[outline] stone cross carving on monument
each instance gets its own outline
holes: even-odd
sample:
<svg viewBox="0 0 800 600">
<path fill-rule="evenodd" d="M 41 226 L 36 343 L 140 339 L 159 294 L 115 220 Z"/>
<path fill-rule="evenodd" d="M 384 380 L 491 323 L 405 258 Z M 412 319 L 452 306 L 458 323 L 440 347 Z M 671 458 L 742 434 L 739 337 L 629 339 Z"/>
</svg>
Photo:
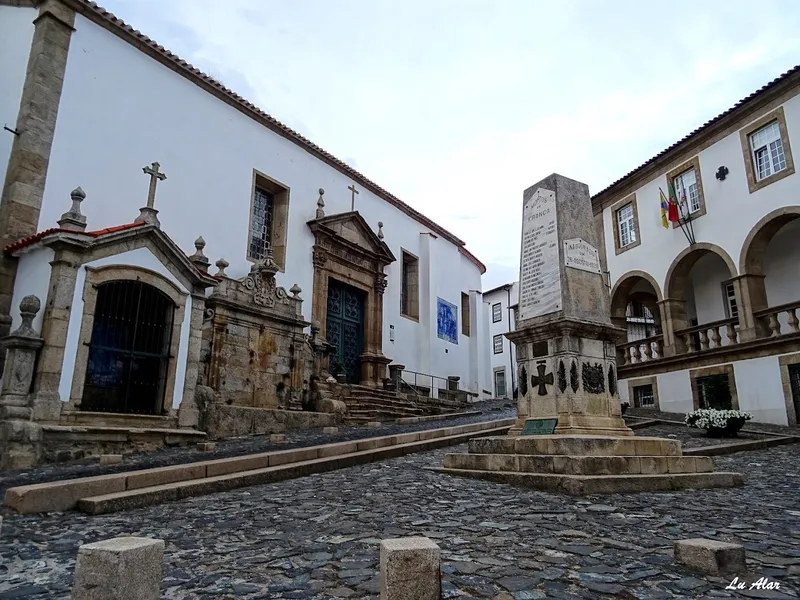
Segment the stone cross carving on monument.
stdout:
<svg viewBox="0 0 800 600">
<path fill-rule="evenodd" d="M 346 189 L 350 190 L 352 192 L 351 197 L 351 212 L 355 210 L 354 208 L 355 200 L 355 196 L 359 194 L 360 192 L 356 189 L 354 184 L 353 184 Z"/>
<path fill-rule="evenodd" d="M 142 169 L 145 174 L 150 176 L 150 181 L 147 202 L 146 206 L 141 208 L 139 215 L 134 222 L 154 225 L 160 228 L 160 223 L 157 217 L 158 212 L 154 207 L 156 191 L 158 181 L 162 181 L 167 178 L 166 174 L 160 171 L 160 163 L 154 162 L 149 166 Z"/>
<path fill-rule="evenodd" d="M 554 377 L 552 372 L 545 375 L 546 368 L 545 361 L 539 361 L 537 364 L 537 374 L 531 377 L 531 385 L 535 387 L 538 385 L 538 395 L 543 396 L 547 395 L 548 391 L 546 385 L 553 385 L 554 381 Z"/>
</svg>

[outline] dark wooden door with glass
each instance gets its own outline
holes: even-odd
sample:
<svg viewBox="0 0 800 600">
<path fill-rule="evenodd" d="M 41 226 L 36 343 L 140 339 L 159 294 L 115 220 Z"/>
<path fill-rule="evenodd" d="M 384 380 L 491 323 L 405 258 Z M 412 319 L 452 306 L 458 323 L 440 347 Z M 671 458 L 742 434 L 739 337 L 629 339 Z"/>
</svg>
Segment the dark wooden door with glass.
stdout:
<svg viewBox="0 0 800 600">
<path fill-rule="evenodd" d="M 326 319 L 326 341 L 334 347 L 330 356 L 329 370 L 333 376 L 344 375 L 347 383 L 356 384 L 360 382 L 361 355 L 363 351 L 365 293 L 361 291 L 338 281 L 331 279 L 328 286 L 327 312 Z"/>
<path fill-rule="evenodd" d="M 163 407 L 175 306 L 169 298 L 156 288 L 138 281 L 114 281 L 99 285 L 81 409 L 91 411 L 153 415 L 160 414 Z"/>
</svg>

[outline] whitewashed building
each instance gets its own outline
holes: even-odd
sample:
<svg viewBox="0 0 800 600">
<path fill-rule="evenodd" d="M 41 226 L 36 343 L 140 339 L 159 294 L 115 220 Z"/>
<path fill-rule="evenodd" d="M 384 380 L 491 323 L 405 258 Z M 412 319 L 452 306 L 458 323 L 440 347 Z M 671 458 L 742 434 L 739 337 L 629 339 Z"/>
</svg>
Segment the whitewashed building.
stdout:
<svg viewBox="0 0 800 600">
<path fill-rule="evenodd" d="M 222 275 L 244 282 L 252 266 L 272 252 L 278 285 L 292 294 L 285 302 L 302 303 L 296 323 L 318 322 L 349 382 L 379 387 L 390 363 L 403 365 L 406 372 L 461 379 L 459 386 L 477 395 L 488 388 L 481 283 L 485 268 L 459 238 L 345 164 L 95 4 L 84 0 L 0 0 L 0 120 L 8 125 L 0 136 L 0 175 L 4 182 L 0 220 L 0 240 L 6 249 L 0 264 L 0 326 L 4 334 L 20 325 L 19 303 L 26 295 L 36 295 L 45 307 L 32 323 L 48 346 L 60 346 L 59 353 L 36 367 L 50 374 L 49 392 L 65 403 L 82 389 L 83 373 L 73 374 L 76 365 L 86 368 L 81 329 L 85 281 L 108 282 L 122 269 L 122 280 L 136 280 L 135 272 L 146 273 L 148 282 L 173 297 L 180 310 L 169 318 L 185 323 L 168 354 L 174 380 L 164 406 L 176 410 L 194 387 L 199 350 L 191 348 L 193 310 Z M 58 327 L 46 325 L 56 268 L 78 271 Z M 81 185 L 77 206 L 89 222 L 70 226 L 70 192 Z M 142 208 L 140 231 L 131 226 L 153 185 L 154 206 Z M 335 314 L 329 308 L 335 297 L 351 303 Z M 65 267 L 50 265 L 54 252 L 64 254 Z M 80 246 L 90 264 L 64 248 Z M 216 272 L 201 265 L 218 261 Z M 113 242 L 113 252 L 96 249 Z M 34 387 L 47 380 L 36 375 Z"/>
<path fill-rule="evenodd" d="M 488 291 L 483 294 L 483 301 L 487 309 L 488 328 L 487 345 L 490 357 L 488 362 L 491 373 L 492 395 L 497 398 L 512 398 L 517 385 L 516 378 L 516 357 L 513 343 L 504 335 L 515 328 L 515 309 L 518 303 L 519 290 L 518 281 L 501 285 Z"/>
<path fill-rule="evenodd" d="M 800 66 L 779 77 L 592 197 L 593 207 L 604 241 L 604 259 L 611 287 L 613 321 L 629 333 L 619 344 L 620 396 L 632 405 L 682 413 L 701 407 L 732 407 L 751 412 L 755 421 L 796 425 L 800 408 L 800 332 L 796 310 L 800 307 L 800 182 L 796 174 L 792 151 L 800 146 Z M 679 221 L 662 226 L 661 191 L 668 196 L 670 185 L 685 202 Z"/>
</svg>

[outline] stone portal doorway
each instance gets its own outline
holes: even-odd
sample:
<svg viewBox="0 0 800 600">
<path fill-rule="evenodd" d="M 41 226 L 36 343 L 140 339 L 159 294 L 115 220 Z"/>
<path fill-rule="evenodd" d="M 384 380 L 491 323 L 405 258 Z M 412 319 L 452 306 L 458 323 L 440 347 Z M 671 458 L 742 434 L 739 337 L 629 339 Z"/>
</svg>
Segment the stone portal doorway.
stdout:
<svg viewBox="0 0 800 600">
<path fill-rule="evenodd" d="M 361 357 L 364 345 L 364 321 L 365 293 L 358 289 L 330 278 L 328 285 L 328 291 L 326 321 L 326 330 L 327 340 L 334 348 L 330 357 L 330 365 L 331 373 L 335 375 L 345 374 L 347 383 L 359 384 L 361 377 Z"/>
<path fill-rule="evenodd" d="M 86 411 L 155 415 L 160 414 L 164 401 L 171 346 L 175 305 L 169 297 L 154 287 L 140 281 L 124 280 L 105 283 L 97 287 L 97 302 L 94 317 L 81 408 Z"/>
</svg>

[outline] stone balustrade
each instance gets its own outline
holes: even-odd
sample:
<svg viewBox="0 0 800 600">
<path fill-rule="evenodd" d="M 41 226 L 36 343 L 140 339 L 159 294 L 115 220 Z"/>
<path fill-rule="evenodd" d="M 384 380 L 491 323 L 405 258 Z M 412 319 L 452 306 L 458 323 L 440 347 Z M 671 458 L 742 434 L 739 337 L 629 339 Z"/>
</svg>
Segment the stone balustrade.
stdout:
<svg viewBox="0 0 800 600">
<path fill-rule="evenodd" d="M 675 331 L 675 336 L 683 342 L 684 352 L 689 353 L 738 344 L 738 333 L 737 329 L 738 321 L 735 317 L 699 325 Z"/>
<path fill-rule="evenodd" d="M 625 343 L 618 346 L 622 366 L 641 363 L 656 360 L 664 356 L 664 346 L 663 335 L 657 335 Z"/>
<path fill-rule="evenodd" d="M 777 337 L 786 334 L 793 334 L 800 333 L 799 323 L 796 311 L 800 308 L 800 301 L 777 306 L 754 312 L 754 317 L 763 324 L 768 337 Z M 787 327 L 785 329 L 783 323 L 784 321 Z"/>
</svg>

